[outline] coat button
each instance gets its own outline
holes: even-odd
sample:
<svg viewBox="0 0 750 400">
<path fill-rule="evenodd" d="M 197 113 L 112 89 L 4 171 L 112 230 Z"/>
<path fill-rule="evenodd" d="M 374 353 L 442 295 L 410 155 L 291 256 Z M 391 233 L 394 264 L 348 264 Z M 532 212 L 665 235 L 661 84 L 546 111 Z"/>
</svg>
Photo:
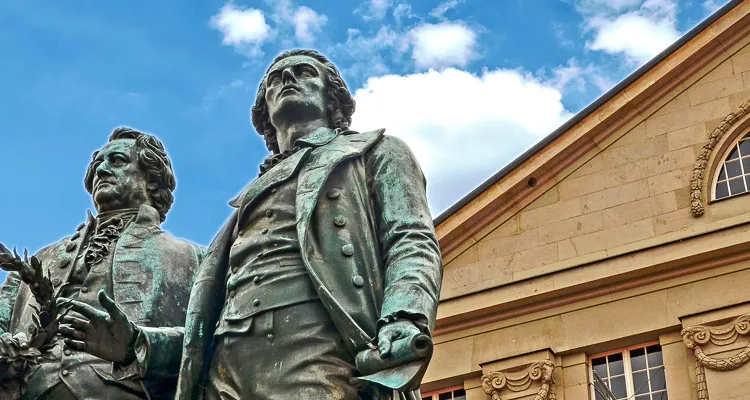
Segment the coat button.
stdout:
<svg viewBox="0 0 750 400">
<path fill-rule="evenodd" d="M 229 294 L 230 299 L 231 298 L 234 298 L 236 294 L 236 292 L 235 291 L 231 291 Z"/>
<path fill-rule="evenodd" d="M 238 272 L 238 267 L 233 267 L 232 269 L 232 273 L 235 274 Z"/>
<path fill-rule="evenodd" d="M 353 255 L 354 253 L 354 248 L 352 244 L 347 244 L 341 247 L 343 248 L 341 249 L 342 253 L 343 254 L 348 257 Z"/>
<path fill-rule="evenodd" d="M 340 197 L 341 193 L 342 192 L 338 189 L 332 189 L 327 193 L 327 197 L 330 199 L 336 199 Z"/>
<path fill-rule="evenodd" d="M 76 243 L 72 242 L 69 242 L 65 249 L 68 252 L 72 252 L 76 247 Z"/>
<path fill-rule="evenodd" d="M 84 293 L 87 293 L 89 290 L 89 288 L 85 286 L 81 287 L 80 291 Z"/>
<path fill-rule="evenodd" d="M 64 353 L 66 356 L 70 356 L 72 353 L 72 351 L 68 349 L 67 348 L 64 352 Z"/>
<path fill-rule="evenodd" d="M 275 193 L 277 192 L 277 188 L 275 187 L 270 190 L 272 192 L 270 193 Z"/>
<path fill-rule="evenodd" d="M 342 227 L 346 225 L 346 221 L 345 217 L 339 215 L 334 218 L 334 225 L 336 225 L 338 227 Z"/>
<path fill-rule="evenodd" d="M 354 286 L 359 288 L 363 287 L 364 283 L 364 281 L 363 277 L 359 275 L 355 275 L 352 279 L 352 282 Z"/>
<path fill-rule="evenodd" d="M 71 260 L 66 258 L 62 259 L 61 259 L 58 264 L 59 268 L 62 269 L 67 268 L 70 264 Z"/>
<path fill-rule="evenodd" d="M 253 282 L 256 284 L 258 284 L 260 281 L 260 276 L 256 276 L 253 278 Z"/>
<path fill-rule="evenodd" d="M 260 304 L 260 300 L 258 299 L 254 299 L 253 302 L 253 306 L 258 307 Z"/>
<path fill-rule="evenodd" d="M 81 223 L 76 229 L 78 231 L 82 230 L 86 225 L 85 223 Z"/>
<path fill-rule="evenodd" d="M 65 376 L 69 375 L 69 371 L 68 370 L 64 370 L 60 373 L 64 376 Z"/>
<path fill-rule="evenodd" d="M 261 231 L 262 234 L 267 234 L 269 230 L 268 228 L 263 228 Z"/>
<path fill-rule="evenodd" d="M 273 211 L 271 210 L 266 210 L 265 215 L 267 218 L 271 218 L 273 215 Z"/>
<path fill-rule="evenodd" d="M 62 283 L 61 282 L 60 278 L 55 277 L 52 281 L 53 286 L 57 287 L 58 286 Z"/>
</svg>

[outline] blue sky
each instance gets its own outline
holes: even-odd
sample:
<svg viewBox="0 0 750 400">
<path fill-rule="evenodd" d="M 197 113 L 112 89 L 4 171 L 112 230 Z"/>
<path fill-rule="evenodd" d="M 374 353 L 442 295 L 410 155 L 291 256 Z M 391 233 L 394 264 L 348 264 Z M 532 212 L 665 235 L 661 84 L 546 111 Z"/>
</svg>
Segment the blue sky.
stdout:
<svg viewBox="0 0 750 400">
<path fill-rule="evenodd" d="M 407 141 L 419 159 L 428 178 L 428 197 L 435 217 L 722 5 L 724 1 L 628 0 L 474 0 L 424 1 L 376 0 L 344 2 L 288 0 L 266 1 L 131 1 L 127 2 L 7 0 L 0 3 L 0 137 L 3 143 L 0 164 L 4 179 L 0 200 L 0 242 L 34 251 L 73 232 L 92 203 L 83 186 L 83 177 L 92 153 L 103 145 L 115 126 L 126 125 L 157 135 L 164 142 L 177 174 L 176 201 L 164 227 L 175 235 L 206 246 L 230 212 L 227 202 L 257 175 L 259 162 L 267 155 L 264 144 L 249 124 L 249 110 L 262 74 L 275 55 L 290 47 L 314 47 L 329 56 L 340 68 L 358 103 L 352 128 L 363 131 L 381 127 Z"/>
</svg>

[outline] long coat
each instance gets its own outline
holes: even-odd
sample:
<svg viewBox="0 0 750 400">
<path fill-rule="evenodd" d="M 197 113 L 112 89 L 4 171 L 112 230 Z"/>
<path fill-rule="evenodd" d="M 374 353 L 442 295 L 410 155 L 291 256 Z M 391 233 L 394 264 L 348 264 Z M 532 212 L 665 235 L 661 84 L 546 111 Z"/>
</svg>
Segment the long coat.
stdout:
<svg viewBox="0 0 750 400">
<path fill-rule="evenodd" d="M 114 299 L 131 321 L 142 327 L 170 327 L 177 342 L 181 340 L 192 279 L 205 251 L 194 244 L 174 237 L 160 228 L 160 217 L 156 209 L 145 204 L 139 210 L 133 222 L 123 231 L 114 248 L 111 276 Z M 48 268 L 56 295 L 70 277 L 77 254 L 83 254 L 82 243 L 89 231 L 95 229 L 94 219 L 89 212 L 88 221 L 80 226 L 76 233 L 40 250 L 35 256 L 42 262 L 43 268 Z M 20 281 L 17 273 L 10 273 L 0 291 L 0 332 L 27 332 L 32 324 L 34 298 L 28 286 Z M 169 351 L 149 355 L 151 366 L 142 378 L 147 388 L 153 383 L 160 388 L 166 387 L 164 379 L 174 378 L 179 357 L 169 359 Z M 104 376 L 110 377 L 110 371 L 99 371 Z"/>
<path fill-rule="evenodd" d="M 297 172 L 298 176 L 296 199 L 297 231 L 304 264 L 322 302 L 353 357 L 375 339 L 379 326 L 394 318 L 410 318 L 425 333 L 431 333 L 434 325 L 442 276 L 442 260 L 426 198 L 424 177 L 413 155 L 402 141 L 383 134 L 384 130 L 361 133 L 347 131 L 340 134 L 324 128 L 315 131 L 302 140 L 301 149 L 250 184 L 231 205 L 242 208 L 235 211 L 213 241 L 197 274 L 190 298 L 176 399 L 201 399 L 204 382 L 213 354 L 212 339 L 224 302 L 229 253 L 236 224 L 268 191 Z"/>
</svg>

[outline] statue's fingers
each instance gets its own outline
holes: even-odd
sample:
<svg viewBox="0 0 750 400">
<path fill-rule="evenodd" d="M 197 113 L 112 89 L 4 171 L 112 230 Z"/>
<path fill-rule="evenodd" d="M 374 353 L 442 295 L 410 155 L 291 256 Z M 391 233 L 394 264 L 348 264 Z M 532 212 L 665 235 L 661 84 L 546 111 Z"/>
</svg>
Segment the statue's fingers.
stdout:
<svg viewBox="0 0 750 400">
<path fill-rule="evenodd" d="M 89 319 L 102 319 L 106 318 L 106 314 L 89 305 L 75 300 L 72 300 L 67 304 L 70 310 L 75 312 Z"/>
<path fill-rule="evenodd" d="M 380 352 L 381 357 L 386 357 L 390 356 L 391 346 L 391 342 L 390 333 L 389 333 L 379 335 L 378 348 Z"/>
<path fill-rule="evenodd" d="M 67 325 L 59 325 L 59 333 L 65 337 L 70 339 L 85 340 L 86 336 L 84 332 L 80 330 L 75 329 Z"/>
<path fill-rule="evenodd" d="M 81 330 L 85 332 L 89 326 L 89 321 L 79 318 L 72 316 L 65 316 L 61 322 L 70 326 L 76 329 Z"/>
<path fill-rule="evenodd" d="M 114 316 L 124 315 L 123 311 L 120 308 L 114 300 L 107 296 L 104 290 L 100 290 L 98 294 L 98 300 L 101 305 L 109 314 L 111 316 L 116 317 Z"/>
<path fill-rule="evenodd" d="M 65 344 L 70 348 L 77 351 L 86 351 L 86 347 L 85 342 L 72 340 L 73 339 L 65 339 Z"/>
</svg>

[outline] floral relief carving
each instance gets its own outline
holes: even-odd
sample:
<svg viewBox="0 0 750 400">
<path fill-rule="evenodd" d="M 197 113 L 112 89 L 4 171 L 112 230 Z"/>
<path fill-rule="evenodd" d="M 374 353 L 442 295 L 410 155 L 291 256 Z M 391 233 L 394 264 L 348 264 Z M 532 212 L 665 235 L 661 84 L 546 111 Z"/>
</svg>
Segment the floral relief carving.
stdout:
<svg viewBox="0 0 750 400">
<path fill-rule="evenodd" d="M 701 346 L 710 343 L 717 346 L 725 346 L 735 343 L 739 337 L 750 334 L 750 314 L 744 314 L 728 324 L 714 327 L 700 326 L 689 327 L 682 330 L 683 341 L 688 348 L 694 352 L 696 363 L 697 390 L 699 400 L 708 400 L 708 392 L 705 377 L 705 368 L 718 371 L 725 371 L 737 369 L 750 361 L 750 344 L 744 348 L 738 353 L 730 357 L 721 359 L 708 356 L 703 351 Z"/>
<path fill-rule="evenodd" d="M 553 362 L 547 360 L 532 363 L 525 371 L 512 373 L 500 372 L 491 372 L 482 376 L 482 386 L 486 394 L 490 396 L 492 400 L 502 400 L 501 391 L 506 390 L 512 392 L 518 392 L 526 390 L 530 387 L 533 382 L 538 381 L 541 383 L 539 392 L 532 400 L 556 400 L 555 383 L 556 383 L 555 370 L 555 366 Z"/>
<path fill-rule="evenodd" d="M 733 125 L 750 112 L 750 100 L 747 100 L 736 109 L 724 118 L 722 122 L 709 134 L 707 143 L 703 146 L 697 159 L 692 173 L 690 190 L 691 196 L 691 212 L 694 217 L 699 217 L 703 215 L 705 211 L 703 201 L 702 188 L 708 162 L 712 152 L 722 137 L 731 129 Z"/>
</svg>

